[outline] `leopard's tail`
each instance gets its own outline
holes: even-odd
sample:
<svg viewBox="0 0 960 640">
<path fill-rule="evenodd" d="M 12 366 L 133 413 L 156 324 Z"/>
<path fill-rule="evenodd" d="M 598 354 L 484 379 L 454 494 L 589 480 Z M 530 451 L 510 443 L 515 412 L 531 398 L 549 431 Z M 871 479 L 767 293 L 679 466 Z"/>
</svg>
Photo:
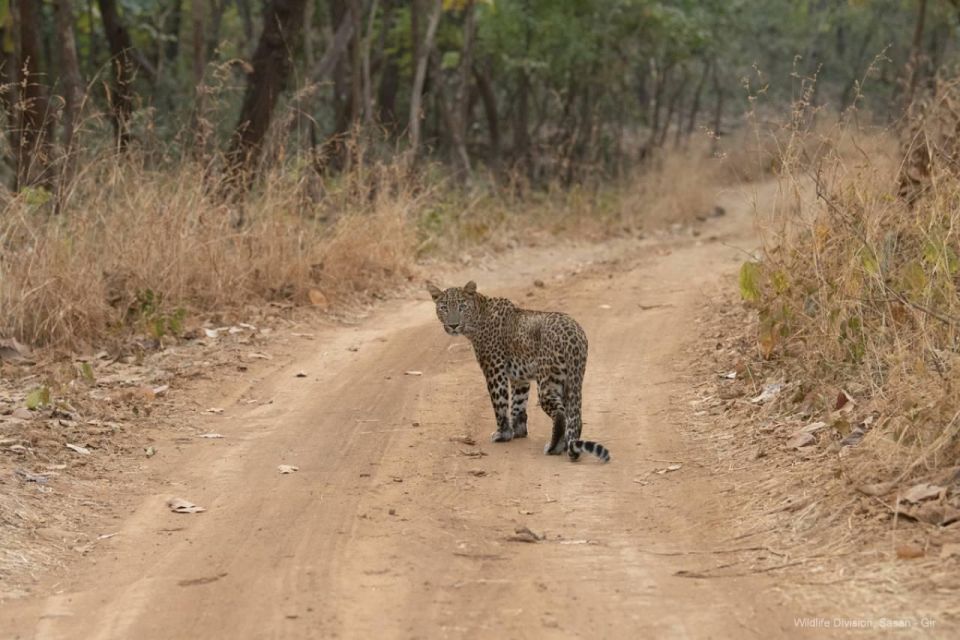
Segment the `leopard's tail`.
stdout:
<svg viewBox="0 0 960 640">
<path fill-rule="evenodd" d="M 568 446 L 568 456 L 574 461 L 578 459 L 581 453 L 585 452 L 597 456 L 601 461 L 605 463 L 609 462 L 611 458 L 609 450 L 604 446 L 598 442 L 581 440 L 572 440 Z"/>
</svg>

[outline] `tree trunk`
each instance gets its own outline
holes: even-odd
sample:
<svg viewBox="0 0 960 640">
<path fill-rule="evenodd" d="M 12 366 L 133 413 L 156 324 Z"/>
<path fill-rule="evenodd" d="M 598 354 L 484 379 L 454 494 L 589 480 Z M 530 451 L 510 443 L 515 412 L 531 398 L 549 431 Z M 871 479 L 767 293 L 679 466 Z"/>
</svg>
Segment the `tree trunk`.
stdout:
<svg viewBox="0 0 960 640">
<path fill-rule="evenodd" d="M 696 121 L 701 105 L 702 93 L 707 80 L 709 78 L 711 69 L 713 62 L 711 59 L 706 59 L 704 63 L 703 73 L 696 87 L 692 101 L 686 125 L 686 135 L 688 138 L 692 134 L 695 127 Z"/>
<path fill-rule="evenodd" d="M 395 2 L 388 0 L 385 7 L 385 13 L 382 21 L 379 47 L 383 57 L 382 67 L 377 95 L 378 117 L 380 124 L 386 127 L 392 131 L 397 124 L 396 99 L 399 88 L 399 69 L 397 56 L 386 54 L 386 40 L 395 15 L 393 9 Z"/>
<path fill-rule="evenodd" d="M 164 48 L 164 57 L 167 64 L 174 66 L 179 56 L 180 46 L 180 32 L 182 24 L 182 0 L 172 0 L 172 8 L 165 17 L 164 24 L 164 34 L 168 38 Z"/>
<path fill-rule="evenodd" d="M 194 87 L 198 87 L 202 84 L 206 60 L 205 25 L 205 6 L 209 0 L 192 0 L 192 63 L 193 81 Z"/>
<path fill-rule="evenodd" d="M 252 12 L 250 6 L 250 0 L 236 0 L 239 12 L 242 19 L 243 29 L 246 42 L 252 42 L 255 36 Z"/>
<path fill-rule="evenodd" d="M 454 139 L 459 148 L 458 153 L 461 159 L 462 168 L 467 173 L 471 172 L 469 158 L 466 145 L 469 128 L 470 87 L 471 73 L 473 65 L 473 51 L 476 29 L 476 14 L 474 6 L 474 0 L 468 0 L 464 10 L 463 44 L 460 57 L 459 80 L 454 108 L 455 125 L 456 129 Z"/>
<path fill-rule="evenodd" d="M 223 16 L 226 9 L 227 0 L 210 0 L 211 7 L 210 18 L 210 26 L 206 35 L 206 61 L 212 60 L 216 61 L 219 57 L 220 34 L 221 30 Z"/>
<path fill-rule="evenodd" d="M 409 126 L 411 161 L 415 160 L 419 148 L 421 132 L 421 122 L 422 116 L 421 111 L 423 87 L 426 77 L 427 65 L 442 12 L 442 0 L 435 0 L 434 9 L 429 18 L 426 34 L 421 44 L 417 46 L 419 56 L 416 62 L 415 73 L 411 93 L 410 105 Z"/>
<path fill-rule="evenodd" d="M 714 64 L 712 70 L 712 78 L 713 86 L 716 96 L 716 100 L 713 117 L 713 137 L 712 150 L 715 154 L 719 147 L 719 141 L 722 134 L 721 130 L 722 122 L 724 94 L 718 71 L 718 65 Z"/>
<path fill-rule="evenodd" d="M 927 0 L 917 0 L 917 15 L 915 23 L 910 56 L 908 64 L 908 79 L 906 93 L 904 101 L 904 108 L 908 110 L 913 102 L 917 84 L 922 73 L 921 64 L 923 39 L 927 4 Z"/>
<path fill-rule="evenodd" d="M 15 150 L 16 160 L 15 190 L 39 184 L 50 187 L 50 177 L 47 171 L 49 161 L 48 146 L 48 104 L 46 88 L 42 83 L 40 28 L 40 8 L 34 0 L 19 0 L 19 65 L 16 71 L 19 94 L 17 100 L 20 111 L 16 127 L 19 131 L 19 147 Z"/>
<path fill-rule="evenodd" d="M 367 128 L 371 127 L 373 123 L 373 105 L 371 69 L 371 50 L 376 16 L 378 8 L 378 0 L 373 0 L 370 7 L 366 35 L 363 42 L 362 63 L 363 101 L 363 113 L 364 123 Z"/>
<path fill-rule="evenodd" d="M 239 119 L 228 156 L 229 164 L 234 179 L 239 178 L 241 187 L 248 187 L 253 167 L 258 160 L 277 100 L 285 85 L 290 74 L 292 63 L 289 54 L 294 47 L 294 39 L 300 31 L 306 0 L 271 0 L 265 10 L 263 30 L 253 57 L 253 73 L 249 76 Z"/>
<path fill-rule="evenodd" d="M 125 150 L 131 140 L 128 128 L 133 106 L 132 82 L 133 78 L 132 62 L 130 54 L 132 47 L 130 36 L 120 20 L 116 7 L 116 0 L 98 0 L 98 2 L 111 55 L 111 64 L 114 80 L 114 86 L 109 98 L 113 116 L 113 121 L 118 147 Z"/>
<path fill-rule="evenodd" d="M 55 10 L 57 35 L 59 46 L 59 55 L 61 66 L 61 82 L 63 89 L 64 106 L 63 111 L 63 133 L 62 144 L 65 164 L 62 171 L 61 186 L 69 182 L 74 173 L 73 140 L 82 100 L 82 84 L 74 32 L 74 17 L 72 0 L 56 0 Z"/>
<path fill-rule="evenodd" d="M 484 108 L 490 139 L 490 156 L 489 160 L 495 164 L 499 162 L 500 148 L 500 141 L 499 120 L 496 97 L 488 72 L 474 66 L 474 76 Z"/>
</svg>

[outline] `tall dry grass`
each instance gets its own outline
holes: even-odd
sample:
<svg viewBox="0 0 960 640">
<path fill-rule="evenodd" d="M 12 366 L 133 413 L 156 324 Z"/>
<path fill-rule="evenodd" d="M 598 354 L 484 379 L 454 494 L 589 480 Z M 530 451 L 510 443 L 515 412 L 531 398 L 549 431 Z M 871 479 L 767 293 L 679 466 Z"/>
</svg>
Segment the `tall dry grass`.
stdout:
<svg viewBox="0 0 960 640">
<path fill-rule="evenodd" d="M 635 170 L 627 180 L 533 190 L 521 180 L 507 180 L 478 172 L 466 183 L 439 165 L 425 163 L 411 172 L 401 159 L 378 161 L 358 152 L 349 171 L 324 179 L 297 157 L 279 162 L 242 203 L 223 199 L 223 190 L 207 166 L 188 160 L 178 164 L 154 164 L 157 154 L 130 152 L 120 157 L 104 152 L 91 153 L 56 207 L 48 193 L 32 188 L 0 199 L 0 337 L 15 337 L 26 344 L 74 350 L 144 332 L 159 338 L 182 332 L 185 318 L 204 313 L 231 310 L 278 300 L 327 307 L 382 295 L 387 289 L 414 277 L 418 260 L 426 256 L 452 258 L 479 247 L 496 250 L 521 244 L 531 237 L 542 243 L 559 237 L 596 239 L 689 219 L 711 211 L 717 191 L 730 177 L 703 144 L 668 153 Z"/>
<path fill-rule="evenodd" d="M 765 224 L 761 261 L 744 264 L 740 276 L 741 295 L 758 310 L 757 351 L 780 371 L 781 377 L 800 382 L 792 398 L 801 414 L 827 417 L 837 440 L 848 438 L 859 428 L 867 433 L 860 446 L 847 450 L 857 465 L 858 481 L 904 479 L 956 464 L 960 448 L 960 294 L 960 166 L 957 162 L 960 91 L 956 82 L 943 84 L 930 102 L 915 111 L 899 130 L 861 127 L 851 117 L 813 130 L 793 127 L 785 137 L 780 171 L 785 198 L 776 210 L 760 212 Z M 853 412 L 836 413 L 840 389 L 857 402 Z"/>
</svg>

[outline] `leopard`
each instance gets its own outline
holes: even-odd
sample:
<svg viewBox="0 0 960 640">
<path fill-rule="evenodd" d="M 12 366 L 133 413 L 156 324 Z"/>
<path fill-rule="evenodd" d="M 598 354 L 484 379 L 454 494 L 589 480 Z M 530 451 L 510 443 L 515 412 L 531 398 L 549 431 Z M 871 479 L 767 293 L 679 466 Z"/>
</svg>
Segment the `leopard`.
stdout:
<svg viewBox="0 0 960 640">
<path fill-rule="evenodd" d="M 582 423 L 582 389 L 587 360 L 588 344 L 586 335 L 579 323 L 566 313 L 524 309 L 505 298 L 487 296 L 478 292 L 476 283 L 471 280 L 462 287 L 441 288 L 429 281 L 425 284 L 435 304 L 437 317 L 448 335 L 466 337 L 472 345 L 478 363 L 484 376 L 496 419 L 497 430 L 490 437 L 494 443 L 505 443 L 528 435 L 527 406 L 532 382 L 536 382 L 540 406 L 552 421 L 552 435 L 544 450 L 547 455 L 567 454 L 571 461 L 577 461 L 584 452 L 595 456 L 605 463 L 611 460 L 610 450 L 600 443 L 581 439 Z"/>
</svg>

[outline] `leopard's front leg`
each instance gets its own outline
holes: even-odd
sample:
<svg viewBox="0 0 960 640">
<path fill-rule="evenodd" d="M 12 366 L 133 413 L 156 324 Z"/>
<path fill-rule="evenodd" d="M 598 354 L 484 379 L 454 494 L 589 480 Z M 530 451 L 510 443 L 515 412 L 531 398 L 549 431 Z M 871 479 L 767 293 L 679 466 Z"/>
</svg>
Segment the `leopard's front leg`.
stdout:
<svg viewBox="0 0 960 640">
<path fill-rule="evenodd" d="M 497 431 L 492 434 L 491 438 L 492 442 L 506 442 L 512 440 L 514 436 L 508 412 L 509 404 L 509 389 L 507 376 L 504 368 L 491 366 L 484 368 L 484 373 L 490 398 L 496 415 Z"/>
</svg>

